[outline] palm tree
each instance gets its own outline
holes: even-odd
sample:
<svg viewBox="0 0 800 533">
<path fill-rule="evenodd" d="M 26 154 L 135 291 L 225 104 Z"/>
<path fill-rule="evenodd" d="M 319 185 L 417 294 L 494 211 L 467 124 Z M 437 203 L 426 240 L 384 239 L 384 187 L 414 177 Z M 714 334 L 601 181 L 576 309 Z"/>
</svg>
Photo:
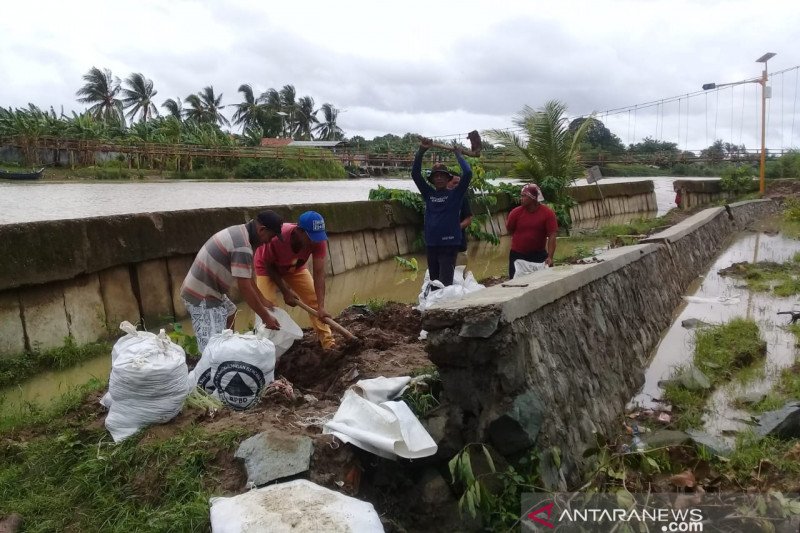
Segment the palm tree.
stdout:
<svg viewBox="0 0 800 533">
<path fill-rule="evenodd" d="M 314 109 L 314 101 L 312 97 L 308 96 L 301 97 L 296 106 L 296 115 L 295 119 L 296 127 L 295 133 L 298 140 L 311 140 L 312 136 L 312 129 L 319 121 L 316 116 L 317 110 Z"/>
<path fill-rule="evenodd" d="M 280 95 L 281 111 L 286 113 L 286 119 L 284 123 L 285 129 L 284 136 L 293 137 L 296 129 L 295 117 L 296 113 L 296 92 L 293 85 L 287 84 L 280 91 Z"/>
<path fill-rule="evenodd" d="M 559 223 L 567 227 L 571 224 L 569 209 L 575 202 L 567 193 L 568 186 L 584 172 L 578 160 L 580 145 L 595 120 L 590 117 L 571 132 L 565 105 L 557 100 L 549 100 L 539 111 L 526 106 L 512 121 L 515 126 L 522 130 L 522 135 L 506 130 L 490 130 L 485 133 L 489 139 L 511 149 L 519 158 L 514 170 L 516 175 L 528 178 L 539 184 L 546 199 L 551 202 L 559 218 Z"/>
<path fill-rule="evenodd" d="M 168 99 L 162 103 L 162 107 L 166 109 L 170 115 L 180 121 L 184 114 L 184 111 L 182 105 L 183 101 L 179 96 L 176 100 Z"/>
<path fill-rule="evenodd" d="M 230 121 L 220 112 L 225 106 L 221 105 L 222 94 L 215 96 L 213 86 L 208 86 L 196 94 L 192 94 L 186 97 L 185 101 L 190 107 L 185 113 L 187 118 L 193 119 L 199 123 L 209 123 L 225 125 L 230 125 Z"/>
<path fill-rule="evenodd" d="M 244 100 L 241 104 L 235 104 L 237 110 L 233 116 L 234 125 L 243 125 L 243 129 L 257 129 L 259 126 L 265 113 L 265 107 L 259 98 L 255 97 L 252 87 L 248 84 L 241 84 L 237 91 L 243 94 Z"/>
<path fill-rule="evenodd" d="M 282 109 L 280 93 L 274 88 L 270 88 L 261 95 L 258 99 L 263 103 L 265 110 L 265 115 L 262 119 L 261 124 L 264 136 L 277 137 L 283 135 L 284 116 L 278 113 L 283 113 Z"/>
<path fill-rule="evenodd" d="M 130 110 L 127 115 L 129 119 L 134 120 L 137 113 L 140 113 L 141 122 L 147 122 L 148 118 L 159 115 L 157 109 L 153 101 L 153 97 L 158 93 L 153 88 L 153 84 L 152 80 L 146 78 L 140 73 L 133 73 L 123 82 L 128 86 L 122 89 L 123 99 L 122 97 L 123 107 Z"/>
<path fill-rule="evenodd" d="M 79 102 L 93 104 L 88 110 L 97 118 L 101 118 L 106 121 L 115 121 L 119 122 L 123 120 L 122 102 L 117 97 L 120 90 L 120 83 L 119 78 L 113 76 L 108 69 L 101 70 L 93 66 L 83 77 L 85 84 L 76 93 Z"/>
<path fill-rule="evenodd" d="M 322 105 L 321 110 L 323 114 L 323 120 L 318 125 L 314 127 L 314 131 L 317 132 L 318 139 L 323 140 L 342 140 L 344 136 L 344 132 L 336 123 L 339 111 L 335 107 L 328 103 Z"/>
</svg>

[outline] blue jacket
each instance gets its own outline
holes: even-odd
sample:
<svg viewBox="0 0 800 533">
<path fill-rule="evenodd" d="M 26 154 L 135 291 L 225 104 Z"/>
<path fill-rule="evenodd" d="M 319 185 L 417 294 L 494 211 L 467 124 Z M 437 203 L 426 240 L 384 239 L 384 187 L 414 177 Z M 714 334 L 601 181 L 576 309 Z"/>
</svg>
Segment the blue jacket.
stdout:
<svg viewBox="0 0 800 533">
<path fill-rule="evenodd" d="M 461 246 L 462 232 L 460 226 L 460 212 L 463 200 L 470 184 L 472 173 L 470 166 L 460 154 L 456 152 L 456 157 L 463 173 L 459 185 L 453 190 L 446 189 L 438 191 L 429 184 L 422 176 L 421 172 L 422 158 L 426 150 L 421 148 L 416 153 L 412 168 L 411 175 L 425 202 L 424 238 L 427 246 Z"/>
</svg>

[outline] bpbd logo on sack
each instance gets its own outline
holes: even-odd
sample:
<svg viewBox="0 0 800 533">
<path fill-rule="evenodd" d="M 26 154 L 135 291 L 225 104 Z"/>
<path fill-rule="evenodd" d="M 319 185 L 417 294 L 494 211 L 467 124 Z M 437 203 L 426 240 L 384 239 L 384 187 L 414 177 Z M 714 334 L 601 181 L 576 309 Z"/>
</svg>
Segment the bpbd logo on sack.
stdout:
<svg viewBox="0 0 800 533">
<path fill-rule="evenodd" d="M 249 408 L 256 402 L 265 383 L 264 373 L 257 367 L 241 361 L 225 361 L 218 366 L 214 379 L 214 385 L 221 400 L 233 410 L 245 410 Z"/>
<path fill-rule="evenodd" d="M 200 376 L 198 380 L 197 385 L 210 395 L 215 391 L 215 387 L 213 382 L 211 378 L 211 369 L 207 368 Z"/>
</svg>

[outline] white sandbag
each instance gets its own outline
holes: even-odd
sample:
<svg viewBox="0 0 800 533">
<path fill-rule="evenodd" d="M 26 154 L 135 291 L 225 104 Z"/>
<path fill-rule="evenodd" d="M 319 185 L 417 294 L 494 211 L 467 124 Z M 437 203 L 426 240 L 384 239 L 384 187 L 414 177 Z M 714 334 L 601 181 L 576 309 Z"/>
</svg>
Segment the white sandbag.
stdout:
<svg viewBox="0 0 800 533">
<path fill-rule="evenodd" d="M 413 379 L 409 376 L 396 377 L 388 378 L 381 376 L 381 377 L 356 381 L 352 388 L 355 392 L 369 401 L 375 403 L 380 403 L 385 401 L 392 400 L 400 396 L 406 387 Z"/>
<path fill-rule="evenodd" d="M 289 315 L 286 311 L 277 307 L 270 311 L 279 323 L 281 329 L 277 330 L 266 329 L 265 336 L 274 343 L 276 352 L 276 358 L 280 358 L 293 344 L 297 340 L 303 338 L 303 333 L 300 327 Z M 263 322 L 257 314 L 255 317 L 255 329 L 258 331 Z"/>
<path fill-rule="evenodd" d="M 446 287 L 438 280 L 430 281 L 429 271 L 426 271 L 421 291 L 418 297 L 418 306 L 415 308 L 420 311 L 425 311 L 437 303 L 448 301 L 456 301 L 471 293 L 486 287 L 476 282 L 472 273 L 470 272 L 465 273 L 465 266 L 458 266 L 455 270 L 452 285 Z"/>
<path fill-rule="evenodd" d="M 231 330 L 226 330 L 211 337 L 201 359 L 208 357 L 209 371 L 217 395 L 225 404 L 235 410 L 246 410 L 256 403 L 265 385 L 274 381 L 274 370 L 276 362 L 275 346 L 266 336 L 267 329 L 262 326 L 257 333 L 235 333 Z"/>
<path fill-rule="evenodd" d="M 438 449 L 436 444 L 408 406 L 404 401 L 386 401 L 379 404 L 373 403 L 362 397 L 352 389 L 348 389 L 345 393 L 339 408 L 332 419 L 323 426 L 323 434 L 332 434 L 343 441 L 380 456 L 391 459 L 398 457 L 413 459 L 434 455 Z"/>
<path fill-rule="evenodd" d="M 544 270 L 549 267 L 543 262 L 539 263 L 526 261 L 521 259 L 518 259 L 514 261 L 515 274 L 513 278 L 514 280 L 521 276 Z"/>
<path fill-rule="evenodd" d="M 213 382 L 213 376 L 211 373 L 210 355 L 205 355 L 209 352 L 205 350 L 199 361 L 189 374 L 189 382 L 191 387 L 199 387 L 209 394 L 216 396 L 216 391 Z"/>
<path fill-rule="evenodd" d="M 171 341 L 163 330 L 158 334 L 136 331 L 132 324 L 124 322 L 120 327 L 128 334 L 118 340 L 112 351 L 112 366 L 109 381 L 109 390 L 104 403 L 108 403 L 109 411 L 104 424 L 116 442 L 125 439 L 148 425 L 167 422 L 179 413 L 190 390 L 184 350 Z"/>
<path fill-rule="evenodd" d="M 210 497 L 210 518 L 212 533 L 258 533 L 268 531 L 272 533 L 289 533 L 319 531 L 326 532 L 381 533 L 385 530 L 372 504 L 345 495 L 315 484 L 307 480 L 301 479 L 256 489 L 233 497 Z"/>
</svg>

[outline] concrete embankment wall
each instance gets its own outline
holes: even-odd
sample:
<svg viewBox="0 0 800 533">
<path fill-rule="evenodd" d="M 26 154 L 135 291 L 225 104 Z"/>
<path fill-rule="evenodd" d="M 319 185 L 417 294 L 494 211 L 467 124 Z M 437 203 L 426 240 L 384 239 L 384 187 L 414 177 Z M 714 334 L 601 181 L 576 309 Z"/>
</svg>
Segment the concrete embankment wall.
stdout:
<svg viewBox="0 0 800 533">
<path fill-rule="evenodd" d="M 570 210 L 571 217 L 574 223 L 596 218 L 632 213 L 654 213 L 658 210 L 653 180 L 632 182 L 601 184 L 600 189 L 595 185 L 577 186 L 570 188 L 570 195 L 579 203 Z"/>
<path fill-rule="evenodd" d="M 774 202 L 766 200 L 732 204 L 733 221 L 722 208 L 711 208 L 637 245 L 611 250 L 599 256 L 599 263 L 558 267 L 479 291 L 459 302 L 432 309 L 423 316 L 423 326 L 429 332 L 427 351 L 439 368 L 449 412 L 444 415 L 447 439 L 439 446 L 446 454 L 469 442 L 488 442 L 504 455 L 513 456 L 533 446 L 543 453 L 542 472 L 549 488 L 576 487 L 584 450 L 595 443 L 594 431 L 608 435 L 615 431 L 625 405 L 642 385 L 648 359 L 690 282 L 704 271 L 732 234 L 776 209 Z"/>
<path fill-rule="evenodd" d="M 333 275 L 411 252 L 422 224 L 422 217 L 397 202 L 365 202 L 193 210 L 0 225 L 0 356 L 63 345 L 64 337 L 71 336 L 80 344 L 93 341 L 115 332 L 121 320 L 135 322 L 141 319 L 150 328 L 187 316 L 179 295 L 180 286 L 197 252 L 210 235 L 227 226 L 245 222 L 265 207 L 274 209 L 290 221 L 296 221 L 300 213 L 312 208 L 325 216 L 330 235 L 326 273 Z M 508 195 L 502 195 L 491 209 L 493 221 L 485 223 L 485 231 L 506 235 L 505 219 L 513 204 Z M 631 198 L 622 191 L 609 189 L 605 194 L 608 205 L 619 214 L 636 207 L 629 201 L 614 198 Z M 593 201 L 591 194 L 578 191 L 587 202 Z M 485 213 L 485 207 L 474 206 L 475 214 Z"/>
<path fill-rule="evenodd" d="M 680 194 L 681 201 L 680 205 L 681 209 L 686 210 L 700 206 L 715 203 L 735 197 L 736 194 L 725 191 L 722 188 L 720 179 L 709 179 L 707 180 L 677 180 L 673 182 L 673 188 L 675 192 Z M 756 191 L 760 188 L 758 182 L 754 180 L 749 191 Z"/>
</svg>

